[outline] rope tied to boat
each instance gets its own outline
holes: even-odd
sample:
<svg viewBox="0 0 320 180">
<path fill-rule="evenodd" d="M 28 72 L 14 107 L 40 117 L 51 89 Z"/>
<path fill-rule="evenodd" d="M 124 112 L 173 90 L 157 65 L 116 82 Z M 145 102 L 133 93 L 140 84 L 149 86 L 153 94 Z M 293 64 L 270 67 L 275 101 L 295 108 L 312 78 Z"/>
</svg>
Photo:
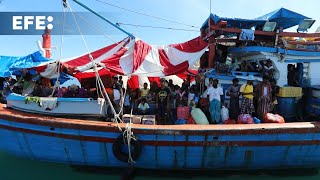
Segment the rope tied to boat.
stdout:
<svg viewBox="0 0 320 180">
<path fill-rule="evenodd" d="M 131 119 L 132 115 L 132 111 L 130 117 L 130 122 L 126 124 L 126 127 L 124 132 L 123 133 L 123 140 L 125 141 L 127 141 L 123 143 L 126 143 L 127 142 L 128 150 L 128 161 L 129 165 L 130 165 L 135 162 L 132 157 L 131 150 L 131 139 L 135 140 L 136 142 L 136 139 L 132 131 L 131 127 L 132 121 L 131 123 L 132 117 Z"/>
</svg>

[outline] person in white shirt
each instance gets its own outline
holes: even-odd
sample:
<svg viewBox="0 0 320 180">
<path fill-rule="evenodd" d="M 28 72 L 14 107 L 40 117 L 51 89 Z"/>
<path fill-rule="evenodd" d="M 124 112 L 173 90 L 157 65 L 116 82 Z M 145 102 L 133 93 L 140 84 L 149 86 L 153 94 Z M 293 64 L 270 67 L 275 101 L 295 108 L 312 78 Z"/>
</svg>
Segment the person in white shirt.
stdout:
<svg viewBox="0 0 320 180">
<path fill-rule="evenodd" d="M 139 114 L 144 115 L 146 115 L 147 114 L 150 107 L 149 106 L 146 102 L 146 99 L 144 98 L 142 98 L 140 104 L 138 106 L 138 110 Z"/>
<path fill-rule="evenodd" d="M 220 87 L 218 87 L 218 82 L 220 82 L 216 79 L 214 79 L 210 78 L 209 81 L 212 82 L 212 86 L 209 86 L 207 93 L 207 94 L 209 97 L 210 107 L 209 112 L 210 110 L 211 121 L 213 124 L 217 124 L 220 123 L 220 111 L 221 101 L 223 93 L 223 89 Z"/>
<path fill-rule="evenodd" d="M 222 98 L 221 96 L 223 95 L 223 91 L 221 87 L 218 87 L 218 85 L 219 81 L 217 79 L 213 79 L 211 78 L 209 79 L 210 83 L 207 93 L 207 94 L 209 97 L 210 107 L 209 112 L 210 110 L 211 122 L 214 124 L 219 124 L 220 122 L 220 109 L 221 103 L 220 103 Z"/>
</svg>

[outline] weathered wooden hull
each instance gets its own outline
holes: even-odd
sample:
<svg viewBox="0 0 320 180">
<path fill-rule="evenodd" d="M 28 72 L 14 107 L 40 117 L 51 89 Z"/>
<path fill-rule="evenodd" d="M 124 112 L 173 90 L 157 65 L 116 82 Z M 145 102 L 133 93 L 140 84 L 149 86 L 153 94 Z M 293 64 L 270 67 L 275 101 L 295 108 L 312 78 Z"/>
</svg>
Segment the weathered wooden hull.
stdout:
<svg viewBox="0 0 320 180">
<path fill-rule="evenodd" d="M 132 125 L 132 130 L 142 145 L 141 154 L 134 165 L 139 168 L 158 169 L 199 169 L 203 170 L 214 169 L 253 169 L 276 168 L 320 167 L 320 123 L 287 123 L 285 124 L 228 125 Z M 101 166 L 112 167 L 126 167 L 127 163 L 117 160 L 111 148 L 117 137 L 121 135 L 117 126 L 113 123 L 72 119 L 47 117 L 23 113 L 1 107 L 0 114 L 0 148 L 14 155 L 31 159 L 73 165 Z M 120 128 L 125 128 L 125 124 L 120 124 Z"/>
</svg>

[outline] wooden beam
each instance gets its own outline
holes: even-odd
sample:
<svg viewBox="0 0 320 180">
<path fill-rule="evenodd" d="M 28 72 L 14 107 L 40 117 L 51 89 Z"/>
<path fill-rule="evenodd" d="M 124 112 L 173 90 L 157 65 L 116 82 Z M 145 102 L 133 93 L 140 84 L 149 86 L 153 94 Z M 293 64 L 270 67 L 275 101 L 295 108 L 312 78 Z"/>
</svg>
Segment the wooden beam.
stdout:
<svg viewBox="0 0 320 180">
<path fill-rule="evenodd" d="M 279 37 L 320 37 L 320 33 L 305 33 L 287 32 L 281 32 L 280 34 L 279 32 Z M 207 38 L 216 33 L 213 31 L 219 31 L 231 33 L 241 33 L 242 30 L 238 28 L 221 28 L 216 26 L 212 26 L 210 27 L 210 31 L 206 36 Z M 276 36 L 276 32 L 268 32 L 259 30 L 255 30 L 254 33 L 256 35 L 272 36 Z"/>
</svg>

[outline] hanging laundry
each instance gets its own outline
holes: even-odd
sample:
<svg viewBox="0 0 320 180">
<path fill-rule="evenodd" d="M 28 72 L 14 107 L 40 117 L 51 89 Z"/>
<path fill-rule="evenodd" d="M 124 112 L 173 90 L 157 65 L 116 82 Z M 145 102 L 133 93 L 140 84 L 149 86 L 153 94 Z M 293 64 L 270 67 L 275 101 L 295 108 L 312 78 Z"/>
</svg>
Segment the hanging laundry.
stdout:
<svg viewBox="0 0 320 180">
<path fill-rule="evenodd" d="M 242 29 L 241 33 L 240 34 L 239 40 L 254 40 L 255 36 L 254 38 L 254 30 L 248 29 Z"/>
</svg>

